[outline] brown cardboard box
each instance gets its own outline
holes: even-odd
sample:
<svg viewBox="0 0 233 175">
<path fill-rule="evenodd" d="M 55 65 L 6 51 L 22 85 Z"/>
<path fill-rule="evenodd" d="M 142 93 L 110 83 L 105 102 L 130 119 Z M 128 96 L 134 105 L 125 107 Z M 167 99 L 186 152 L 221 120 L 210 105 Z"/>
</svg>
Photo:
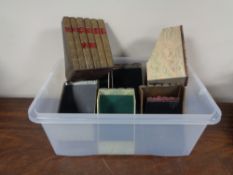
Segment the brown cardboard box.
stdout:
<svg viewBox="0 0 233 175">
<path fill-rule="evenodd" d="M 184 88 L 183 86 L 182 86 L 140 86 L 140 99 L 141 109 L 141 113 L 174 113 L 182 113 L 183 109 Z M 147 102 L 148 97 L 168 97 L 166 98 L 172 97 L 176 99 L 177 100 L 173 100 L 169 101 L 170 100 L 162 101 Z"/>
</svg>

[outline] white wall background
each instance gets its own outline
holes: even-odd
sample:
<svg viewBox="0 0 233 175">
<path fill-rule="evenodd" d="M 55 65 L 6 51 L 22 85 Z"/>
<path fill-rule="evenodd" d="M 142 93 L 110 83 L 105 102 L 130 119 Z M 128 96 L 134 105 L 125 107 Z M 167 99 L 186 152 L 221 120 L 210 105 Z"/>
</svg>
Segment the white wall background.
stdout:
<svg viewBox="0 0 233 175">
<path fill-rule="evenodd" d="M 102 18 L 108 23 L 109 27 L 110 42 L 113 50 L 113 55 L 138 56 L 149 56 L 162 28 L 168 26 L 183 24 L 188 60 L 192 65 L 213 96 L 218 100 L 223 101 L 229 101 L 233 102 L 233 1 L 229 0 L 197 0 L 193 1 L 177 0 L 117 0 L 44 0 L 0 0 L 0 97 L 30 97 L 34 96 L 41 86 L 55 62 L 59 59 L 63 58 L 63 48 L 61 28 L 61 20 L 64 15 L 69 16 L 76 16 Z"/>
</svg>

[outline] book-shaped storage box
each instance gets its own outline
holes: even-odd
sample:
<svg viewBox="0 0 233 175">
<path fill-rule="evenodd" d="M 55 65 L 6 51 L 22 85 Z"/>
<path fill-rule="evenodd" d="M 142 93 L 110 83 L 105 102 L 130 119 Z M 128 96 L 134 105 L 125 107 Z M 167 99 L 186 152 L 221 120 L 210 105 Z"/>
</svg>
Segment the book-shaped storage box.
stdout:
<svg viewBox="0 0 233 175">
<path fill-rule="evenodd" d="M 97 81 L 79 81 L 81 82 L 71 83 L 67 83 L 67 81 L 64 85 L 60 103 L 59 112 L 60 113 L 95 113 L 97 86 Z"/>
<path fill-rule="evenodd" d="M 143 85 L 142 64 L 136 63 L 134 64 L 118 64 L 114 66 L 112 73 L 112 87 L 117 88 L 138 88 L 139 85 Z"/>
<path fill-rule="evenodd" d="M 111 76 L 110 71 L 109 73 L 98 79 L 98 87 L 101 88 L 111 88 L 112 87 L 111 84 Z"/>
<path fill-rule="evenodd" d="M 77 18 L 69 17 L 64 17 L 62 22 L 63 34 L 65 61 L 66 75 L 67 81 L 88 80 L 92 80 L 100 78 L 105 75 L 110 71 L 113 66 L 113 62 L 111 50 L 106 30 L 104 21 L 100 19 Z"/>
<path fill-rule="evenodd" d="M 140 95 L 141 109 L 141 113 L 147 113 L 151 114 L 155 113 L 166 114 L 181 114 L 182 112 L 183 105 L 184 91 L 184 87 L 182 86 L 165 86 L 167 87 L 159 86 L 140 86 Z"/>
<path fill-rule="evenodd" d="M 111 89 L 101 88 L 103 89 L 99 89 L 97 99 L 97 113 L 135 113 L 136 108 L 136 104 L 135 95 L 134 89 L 130 88 L 126 89 L 122 88 L 116 89 Z"/>
<path fill-rule="evenodd" d="M 119 64 L 114 66 L 112 73 L 112 87 L 115 88 L 134 88 L 135 92 L 136 101 L 138 102 L 139 101 L 140 97 L 139 96 L 139 92 L 138 88 L 139 86 L 144 84 L 144 79 L 142 71 L 142 65 L 138 63 L 134 63 L 136 64 Z M 136 111 L 139 112 L 140 112 L 140 104 L 138 103 L 136 105 Z"/>
<path fill-rule="evenodd" d="M 152 54 L 147 63 L 147 78 L 148 84 L 167 84 L 186 85 L 188 76 L 187 73 L 186 59 L 185 55 L 184 40 L 182 26 L 177 26 L 175 27 L 171 27 L 163 29 L 156 43 L 156 45 L 153 51 L 152 50 Z"/>
</svg>

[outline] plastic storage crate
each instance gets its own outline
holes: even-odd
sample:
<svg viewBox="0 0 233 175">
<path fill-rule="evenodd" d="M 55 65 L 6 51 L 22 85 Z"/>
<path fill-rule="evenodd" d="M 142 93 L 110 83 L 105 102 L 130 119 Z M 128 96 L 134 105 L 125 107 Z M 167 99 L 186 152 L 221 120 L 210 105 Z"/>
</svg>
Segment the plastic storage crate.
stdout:
<svg viewBox="0 0 233 175">
<path fill-rule="evenodd" d="M 49 75 L 47 80 L 33 101 L 28 111 L 30 120 L 35 123 L 41 124 L 54 150 L 57 155 L 78 156 L 109 154 L 122 155 L 128 154 L 139 155 L 179 156 L 189 155 L 203 132 L 207 125 L 217 124 L 221 118 L 221 111 L 214 101 L 205 87 L 189 66 L 189 81 L 185 91 L 184 106 L 184 114 L 107 114 L 79 113 L 67 114 L 57 113 L 59 106 L 63 85 L 65 81 L 65 73 L 63 60 L 60 60 L 53 70 Z M 143 62 L 147 59 L 140 58 L 129 58 L 114 58 L 114 62 L 121 63 Z"/>
</svg>

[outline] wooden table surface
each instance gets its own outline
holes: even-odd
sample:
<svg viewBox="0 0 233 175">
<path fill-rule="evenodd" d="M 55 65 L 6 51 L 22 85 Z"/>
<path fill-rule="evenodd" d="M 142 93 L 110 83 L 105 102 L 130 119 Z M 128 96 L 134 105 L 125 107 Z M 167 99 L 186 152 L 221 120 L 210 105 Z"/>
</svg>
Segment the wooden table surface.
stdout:
<svg viewBox="0 0 233 175">
<path fill-rule="evenodd" d="M 132 175 L 143 174 L 147 175 L 156 174 L 162 175 L 167 174 L 184 175 L 182 174 L 193 175 L 202 175 L 206 174 L 217 175 L 233 175 L 233 104 L 221 103 L 219 105 L 223 112 L 222 120 L 218 125 L 208 126 L 204 132 L 190 156 L 184 157 L 177 157 L 171 158 L 167 157 L 145 156 L 106 156 L 76 157 L 64 157 L 55 155 L 41 126 L 33 123 L 28 120 L 27 111 L 32 99 L 0 99 L 0 175 L 12 175 L 25 174 L 32 175 L 37 174 L 42 175 L 46 174 L 51 175 L 55 174 L 78 175 L 110 175 L 114 174 L 119 175 Z"/>
</svg>

